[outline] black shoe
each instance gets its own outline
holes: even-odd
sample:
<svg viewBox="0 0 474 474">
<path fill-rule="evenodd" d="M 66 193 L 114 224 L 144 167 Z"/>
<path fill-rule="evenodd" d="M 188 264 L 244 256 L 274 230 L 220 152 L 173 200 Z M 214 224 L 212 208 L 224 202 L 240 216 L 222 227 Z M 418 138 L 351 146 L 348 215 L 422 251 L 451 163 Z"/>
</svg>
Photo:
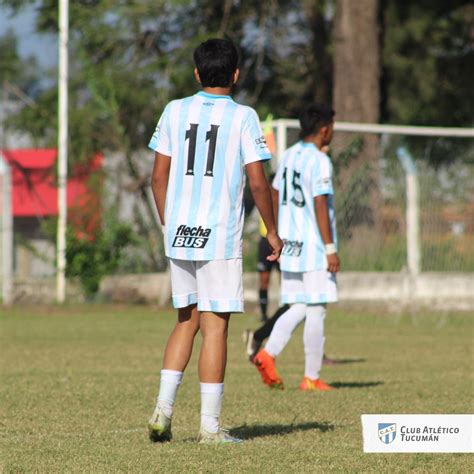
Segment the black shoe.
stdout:
<svg viewBox="0 0 474 474">
<path fill-rule="evenodd" d="M 242 339 L 246 347 L 246 354 L 250 362 L 253 363 L 253 360 L 260 349 L 262 345 L 262 342 L 255 340 L 254 335 L 254 331 L 247 329 L 242 333 Z"/>
</svg>

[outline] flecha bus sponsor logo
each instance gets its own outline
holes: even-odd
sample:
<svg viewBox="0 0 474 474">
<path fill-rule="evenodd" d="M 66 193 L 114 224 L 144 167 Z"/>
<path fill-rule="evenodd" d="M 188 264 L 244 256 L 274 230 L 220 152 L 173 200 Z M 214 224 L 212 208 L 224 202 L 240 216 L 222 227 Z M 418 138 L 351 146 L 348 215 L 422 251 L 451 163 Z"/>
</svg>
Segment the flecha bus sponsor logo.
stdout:
<svg viewBox="0 0 474 474">
<path fill-rule="evenodd" d="M 192 227 L 184 225 L 180 225 L 177 229 L 175 237 L 172 246 L 179 248 L 204 248 L 209 240 L 209 237 L 212 231 L 210 228 L 204 228 L 200 226 L 196 227 Z"/>
</svg>

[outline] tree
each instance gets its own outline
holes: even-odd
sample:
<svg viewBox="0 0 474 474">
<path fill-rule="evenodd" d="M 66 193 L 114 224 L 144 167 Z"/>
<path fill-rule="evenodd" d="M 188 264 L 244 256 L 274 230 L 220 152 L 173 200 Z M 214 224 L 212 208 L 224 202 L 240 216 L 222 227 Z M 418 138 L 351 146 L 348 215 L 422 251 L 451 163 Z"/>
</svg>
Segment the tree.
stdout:
<svg viewBox="0 0 474 474">
<path fill-rule="evenodd" d="M 472 105 L 474 101 L 474 90 L 472 86 L 472 72 L 474 68 L 474 36 L 472 26 L 474 22 L 474 5 L 468 0 L 453 0 L 448 2 L 441 0 L 430 0 L 401 2 L 394 0 L 384 0 L 382 4 L 383 8 L 383 83 L 384 94 L 383 109 L 383 119 L 390 122 L 419 125 L 472 126 L 474 117 Z"/>
<path fill-rule="evenodd" d="M 378 4 L 377 0 L 360 0 L 355 2 L 350 0 L 339 0 L 337 6 L 334 43 L 334 105 L 339 121 L 349 121 L 375 123 L 379 121 L 380 100 L 379 83 L 380 74 L 379 47 Z"/>
<path fill-rule="evenodd" d="M 9 83 L 15 84 L 15 86 L 22 90 L 25 94 L 34 95 L 36 91 L 38 78 L 37 71 L 37 63 L 33 57 L 25 58 L 21 58 L 18 52 L 18 42 L 13 30 L 7 30 L 5 34 L 0 37 L 0 84 Z"/>
<path fill-rule="evenodd" d="M 202 41 L 213 36 L 227 36 L 239 44 L 242 54 L 242 76 L 236 91 L 236 99 L 255 107 L 262 117 L 271 112 L 277 117 L 294 117 L 307 102 L 314 100 L 333 101 L 339 120 L 378 122 L 381 117 L 385 120 L 408 121 L 429 113 L 429 122 L 442 122 L 443 114 L 453 117 L 452 123 L 466 122 L 470 113 L 468 99 L 456 107 L 448 106 L 460 97 L 473 98 L 467 74 L 467 58 L 472 58 L 472 49 L 466 40 L 469 36 L 467 1 L 399 2 L 392 0 L 269 0 L 264 2 L 223 0 L 117 2 L 110 0 L 77 0 L 71 3 L 70 49 L 71 57 L 70 92 L 70 161 L 87 161 L 99 151 L 116 156 L 119 163 L 127 172 L 126 187 L 140 198 L 133 217 L 147 255 L 148 269 L 153 270 L 163 267 L 161 233 L 158 228 L 154 205 L 148 186 L 151 167 L 144 167 L 142 157 L 159 115 L 168 100 L 193 94 L 197 88 L 193 77 L 192 51 Z M 53 146 L 56 142 L 56 88 L 49 86 L 37 96 L 38 107 L 24 109 L 14 122 L 19 128 L 28 130 L 36 139 Z M 376 182 L 377 140 L 365 137 L 347 171 L 341 171 L 342 184 L 351 175 L 350 166 L 369 166 L 368 177 Z M 57 1 L 39 0 L 37 31 L 55 32 L 57 28 Z M 423 62 L 423 55 L 430 55 L 441 50 L 436 75 L 429 76 L 430 61 Z M 10 6 L 14 12 L 34 0 L 0 0 L 1 4 Z M 433 93 L 423 96 L 423 90 L 433 90 L 432 81 L 443 91 L 439 100 L 433 100 Z M 423 73 L 408 82 L 405 77 L 421 62 Z M 436 18 L 437 29 L 419 28 L 419 23 L 428 25 Z M 383 57 L 383 76 L 380 75 L 380 57 Z M 335 141 L 336 154 L 342 148 Z"/>
<path fill-rule="evenodd" d="M 292 57 L 283 52 L 299 46 L 289 34 L 284 44 L 274 40 L 278 35 L 282 35 L 293 21 L 291 13 L 300 3 L 295 0 L 256 2 L 243 0 L 238 4 L 232 1 L 201 0 L 196 3 L 158 1 L 126 2 L 78 0 L 70 3 L 70 154 L 71 162 L 86 162 L 98 152 L 114 153 L 127 169 L 129 189 L 133 189 L 142 204 L 135 209 L 134 219 L 151 263 L 150 270 L 163 267 L 161 234 L 156 219 L 155 206 L 148 187 L 150 169 L 145 170 L 137 153 L 146 147 L 160 113 L 170 99 L 193 94 L 196 89 L 193 74 L 192 52 L 200 42 L 211 36 L 229 36 L 241 47 L 243 73 L 236 97 L 264 113 L 271 112 L 284 116 L 295 113 L 300 103 L 293 87 L 301 76 L 306 76 L 301 95 L 308 96 L 315 81 L 313 59 L 305 53 L 301 74 L 293 74 L 294 82 L 286 84 L 278 79 L 278 62 L 282 58 L 288 62 Z M 56 89 L 54 85 L 38 95 L 36 109 L 24 109 L 15 121 L 17 126 L 28 130 L 37 139 L 54 146 L 56 142 Z M 57 32 L 57 1 L 43 0 L 39 3 L 38 31 Z M 26 0 L 3 0 L 16 11 L 30 1 Z M 299 9 L 298 22 L 308 28 L 303 9 Z M 291 98 L 290 108 L 281 96 Z"/>
<path fill-rule="evenodd" d="M 334 42 L 334 82 L 333 101 L 337 120 L 341 121 L 375 123 L 379 122 L 380 112 L 380 58 L 378 12 L 378 0 L 361 0 L 356 2 L 349 0 L 338 0 L 335 23 Z M 371 226 L 377 223 L 377 209 L 380 203 L 378 167 L 378 137 L 373 134 L 355 138 L 357 154 L 351 154 L 351 160 L 340 174 L 341 188 L 353 192 L 352 196 L 345 196 L 347 202 L 351 202 L 351 222 L 347 225 L 364 224 Z M 350 135 L 338 133 L 333 146 L 336 153 L 340 153 L 349 145 Z M 349 148 L 355 148 L 353 143 Z"/>
</svg>

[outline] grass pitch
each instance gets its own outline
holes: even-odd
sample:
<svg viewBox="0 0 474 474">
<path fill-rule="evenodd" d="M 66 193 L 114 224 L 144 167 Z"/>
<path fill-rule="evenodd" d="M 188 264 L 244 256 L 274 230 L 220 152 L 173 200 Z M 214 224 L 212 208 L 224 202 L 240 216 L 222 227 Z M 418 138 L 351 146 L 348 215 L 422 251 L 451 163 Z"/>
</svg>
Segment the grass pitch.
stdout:
<svg viewBox="0 0 474 474">
<path fill-rule="evenodd" d="M 302 329 L 298 330 L 277 363 L 287 388 L 284 392 L 268 390 L 261 382 L 257 372 L 244 357 L 241 336 L 243 329 L 259 325 L 255 315 L 232 316 L 229 338 L 229 357 L 222 422 L 232 433 L 245 439 L 245 443 L 234 446 L 202 446 L 194 442 L 199 426 L 199 395 L 196 365 L 198 344 L 179 393 L 173 424 L 174 441 L 163 445 L 153 445 L 147 439 L 146 425 L 157 393 L 163 346 L 175 319 L 174 312 L 139 307 L 80 306 L 60 308 L 17 308 L 0 313 L 1 376 L 0 393 L 0 472 L 258 472 L 468 472 L 472 458 L 463 454 L 363 454 L 360 415 L 366 413 L 472 413 L 473 314 L 451 314 L 387 315 L 382 311 L 345 311 L 332 306 L 327 319 L 327 353 L 332 357 L 353 360 L 349 363 L 323 369 L 323 378 L 339 386 L 339 390 L 327 393 L 302 393 L 297 388 L 303 369 Z"/>
</svg>

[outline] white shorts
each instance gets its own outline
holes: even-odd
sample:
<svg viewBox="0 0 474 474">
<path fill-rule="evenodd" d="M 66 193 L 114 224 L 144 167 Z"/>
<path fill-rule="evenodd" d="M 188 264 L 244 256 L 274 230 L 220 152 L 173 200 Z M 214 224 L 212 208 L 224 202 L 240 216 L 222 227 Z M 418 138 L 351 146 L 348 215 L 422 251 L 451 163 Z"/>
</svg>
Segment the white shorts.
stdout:
<svg viewBox="0 0 474 474">
<path fill-rule="evenodd" d="M 292 272 L 282 271 L 281 288 L 281 304 L 301 303 L 310 304 L 318 304 L 338 302 L 337 291 L 336 274 L 328 272 L 327 270 L 317 270 L 306 272 Z"/>
<path fill-rule="evenodd" d="M 172 297 L 174 308 L 183 308 L 196 303 L 199 311 L 209 311 L 218 313 L 239 312 L 244 312 L 244 303 L 242 277 L 242 259 L 237 259 L 202 261 L 179 260 L 170 258 L 169 260 L 171 275 Z"/>
</svg>

